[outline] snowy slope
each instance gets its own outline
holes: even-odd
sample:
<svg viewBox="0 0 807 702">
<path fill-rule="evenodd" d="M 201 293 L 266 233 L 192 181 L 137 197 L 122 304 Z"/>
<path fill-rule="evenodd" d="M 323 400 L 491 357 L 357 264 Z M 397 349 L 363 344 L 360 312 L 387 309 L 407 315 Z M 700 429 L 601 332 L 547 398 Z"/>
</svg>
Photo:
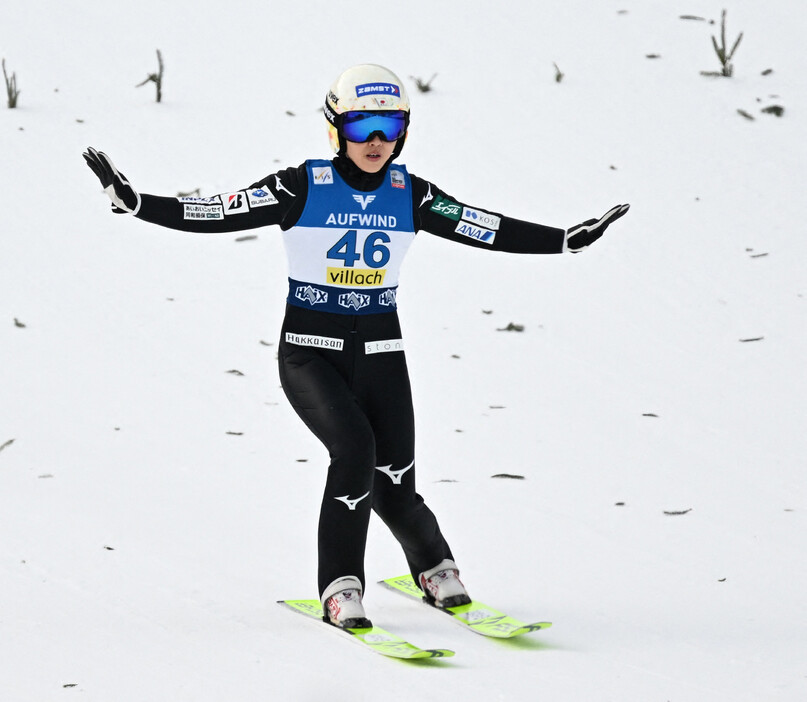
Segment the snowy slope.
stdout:
<svg viewBox="0 0 807 702">
<path fill-rule="evenodd" d="M 8 1 L 1 12 L 0 53 L 22 89 L 19 109 L 0 112 L 0 699 L 11 702 L 96 701 L 410 700 L 418 698 L 592 700 L 800 700 L 807 699 L 805 417 L 807 337 L 807 242 L 800 223 L 807 159 L 805 9 L 798 0 L 736 0 L 728 6 L 728 40 L 744 31 L 731 80 L 700 76 L 718 65 L 709 39 L 720 27 L 680 15 L 719 20 L 722 2 L 546 0 L 540 3 L 274 3 L 42 2 Z M 285 292 L 285 262 L 277 230 L 247 241 L 170 232 L 111 213 L 80 153 L 88 145 L 103 148 L 142 192 L 210 194 L 245 186 L 277 168 L 329 153 L 320 107 L 326 87 L 342 69 L 366 61 L 386 64 L 404 77 L 436 78 L 429 94 L 413 93 L 413 125 L 403 159 L 411 171 L 478 205 L 564 228 L 628 201 L 633 209 L 594 247 L 579 256 L 520 257 L 481 253 L 422 234 L 406 263 L 399 300 L 416 400 L 420 489 L 438 515 L 473 594 L 519 617 L 553 620 L 554 628 L 509 644 L 485 641 L 379 587 L 369 586 L 366 601 L 369 616 L 418 644 L 456 649 L 456 658 L 417 666 L 378 658 L 276 606 L 278 598 L 314 596 L 316 515 L 328 456 L 288 407 L 279 387 L 274 356 Z M 369 581 L 405 571 L 399 548 L 376 519 L 367 544 Z M 155 69 L 158 47 L 167 62 L 164 103 L 154 104 L 152 86 L 133 87 Z M 781 119 L 759 111 L 772 103 L 786 107 Z M 479 175 L 486 166 L 509 174 L 506 180 Z M 497 331 L 511 322 L 525 326 L 522 333 Z M 491 479 L 504 471 L 525 480 Z"/>
</svg>

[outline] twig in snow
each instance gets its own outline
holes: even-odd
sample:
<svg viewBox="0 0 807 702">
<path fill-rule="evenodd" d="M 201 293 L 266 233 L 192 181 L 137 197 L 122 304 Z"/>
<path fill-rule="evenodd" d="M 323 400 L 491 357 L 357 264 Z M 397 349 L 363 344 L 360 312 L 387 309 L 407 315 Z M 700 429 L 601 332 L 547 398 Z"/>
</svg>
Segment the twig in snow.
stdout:
<svg viewBox="0 0 807 702">
<path fill-rule="evenodd" d="M 414 80 L 419 91 L 423 93 L 430 92 L 432 89 L 431 84 L 433 80 L 437 77 L 437 72 L 427 81 L 423 81 L 422 79 L 411 76 L 412 80 Z"/>
<path fill-rule="evenodd" d="M 744 34 L 741 32 L 729 51 L 726 42 L 726 10 L 722 10 L 721 29 L 721 43 L 719 46 L 715 36 L 712 34 L 712 41 L 713 47 L 721 64 L 721 71 L 701 71 L 701 74 L 706 76 L 727 77 L 731 77 L 733 73 L 733 66 L 730 62 L 734 55 Z"/>
<path fill-rule="evenodd" d="M 20 92 L 17 87 L 16 73 L 12 73 L 10 77 L 7 74 L 5 66 L 5 60 L 3 57 L 2 62 L 2 69 L 5 81 L 7 93 L 7 108 L 12 109 L 17 107 L 17 102 Z"/>
<path fill-rule="evenodd" d="M 154 82 L 156 87 L 156 102 L 160 103 L 162 98 L 162 88 L 164 69 L 163 59 L 159 49 L 157 49 L 158 67 L 158 72 L 149 74 L 144 81 L 137 85 L 136 87 L 141 87 L 149 82 Z"/>
</svg>

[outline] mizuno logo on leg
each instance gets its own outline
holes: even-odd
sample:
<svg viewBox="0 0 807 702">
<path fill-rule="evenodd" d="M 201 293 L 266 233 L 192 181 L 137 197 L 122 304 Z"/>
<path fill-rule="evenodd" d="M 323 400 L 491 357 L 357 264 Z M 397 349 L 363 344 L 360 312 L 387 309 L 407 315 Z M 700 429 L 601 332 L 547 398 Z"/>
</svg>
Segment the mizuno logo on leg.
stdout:
<svg viewBox="0 0 807 702">
<path fill-rule="evenodd" d="M 348 494 L 344 496 L 333 498 L 339 501 L 344 503 L 350 511 L 355 511 L 357 506 L 359 502 L 367 497 L 370 493 L 369 491 L 357 499 L 350 499 Z"/>
<path fill-rule="evenodd" d="M 414 459 L 409 465 L 402 469 L 398 470 L 392 470 L 392 465 L 384 466 L 376 466 L 376 469 L 387 475 L 391 479 L 393 483 L 399 485 L 401 484 L 403 475 L 414 466 Z"/>
</svg>

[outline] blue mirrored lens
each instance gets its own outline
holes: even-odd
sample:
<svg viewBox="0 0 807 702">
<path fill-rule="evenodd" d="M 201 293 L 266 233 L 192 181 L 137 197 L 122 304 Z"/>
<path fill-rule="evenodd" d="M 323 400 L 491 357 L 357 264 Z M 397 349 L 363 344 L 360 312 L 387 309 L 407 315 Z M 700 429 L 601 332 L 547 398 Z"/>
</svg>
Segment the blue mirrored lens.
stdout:
<svg viewBox="0 0 807 702">
<path fill-rule="evenodd" d="M 406 120 L 404 111 L 376 112 L 367 112 L 358 111 L 345 113 L 341 129 L 342 133 L 347 140 L 360 143 L 368 141 L 373 134 L 379 131 L 385 141 L 394 141 L 403 136 L 406 130 Z"/>
</svg>

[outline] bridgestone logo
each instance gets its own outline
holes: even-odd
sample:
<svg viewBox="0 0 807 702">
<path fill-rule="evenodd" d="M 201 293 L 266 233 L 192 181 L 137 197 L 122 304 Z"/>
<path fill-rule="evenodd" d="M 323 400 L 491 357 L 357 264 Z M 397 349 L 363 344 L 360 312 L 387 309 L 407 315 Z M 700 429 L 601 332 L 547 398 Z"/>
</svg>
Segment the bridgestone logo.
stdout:
<svg viewBox="0 0 807 702">
<path fill-rule="evenodd" d="M 330 349 L 339 351 L 343 350 L 344 341 L 341 339 L 309 335 L 298 334 L 287 332 L 285 338 L 286 342 L 294 345 L 307 346 Z"/>
</svg>

